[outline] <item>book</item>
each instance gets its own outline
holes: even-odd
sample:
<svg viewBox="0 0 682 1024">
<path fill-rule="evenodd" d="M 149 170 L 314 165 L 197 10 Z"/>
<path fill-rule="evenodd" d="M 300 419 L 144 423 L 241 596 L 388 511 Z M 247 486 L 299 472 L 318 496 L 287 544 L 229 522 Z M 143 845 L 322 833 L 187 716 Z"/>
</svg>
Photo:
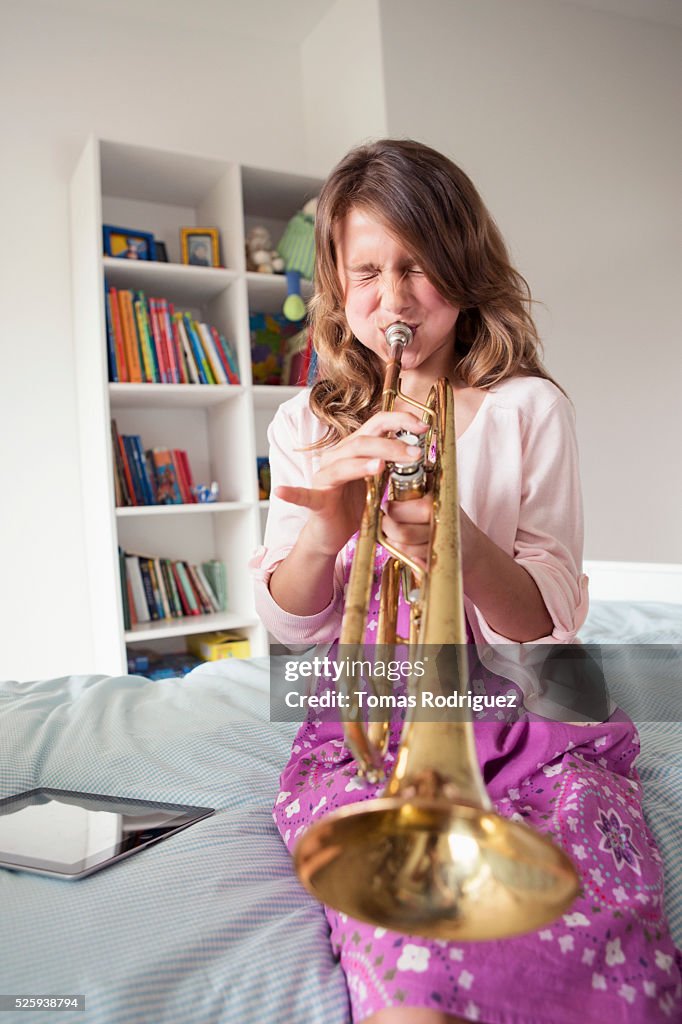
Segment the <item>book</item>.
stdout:
<svg viewBox="0 0 682 1024">
<path fill-rule="evenodd" d="M 170 449 L 158 447 L 150 450 L 149 454 L 154 466 L 156 481 L 156 504 L 183 504 L 183 497 L 177 481 L 176 471 Z"/>
<path fill-rule="evenodd" d="M 184 320 L 182 314 L 178 313 L 175 320 L 182 351 L 187 367 L 190 383 L 197 384 L 202 382 L 189 338 L 187 332 Z"/>
<path fill-rule="evenodd" d="M 171 562 L 171 568 L 175 581 L 184 617 L 192 614 L 190 603 L 185 593 L 179 571 L 177 562 Z"/>
<path fill-rule="evenodd" d="M 108 290 L 108 310 L 110 315 L 114 337 L 116 356 L 116 363 L 118 371 L 118 378 L 119 382 L 129 382 L 129 374 L 125 354 L 124 339 L 117 288 L 111 286 Z"/>
<path fill-rule="evenodd" d="M 156 504 L 156 487 L 152 485 L 147 462 L 140 435 L 133 435 L 131 438 L 134 455 L 138 469 L 145 505 L 152 505 Z"/>
<path fill-rule="evenodd" d="M 135 501 L 135 505 L 145 505 L 144 494 L 137 464 L 134 453 L 131 436 L 122 435 L 121 440 L 124 450 L 126 463 L 129 469 Z"/>
<path fill-rule="evenodd" d="M 130 582 L 136 619 L 139 623 L 150 622 L 151 616 L 147 601 L 146 591 L 139 561 L 136 556 L 126 555 L 125 559 L 127 576 Z"/>
<path fill-rule="evenodd" d="M 226 568 L 223 562 L 215 559 L 202 563 L 202 568 L 210 584 L 212 589 L 218 600 L 220 610 L 224 612 L 227 608 L 227 579 Z"/>
<path fill-rule="evenodd" d="M 144 320 L 144 303 L 140 301 L 139 296 L 133 299 L 133 310 L 134 312 L 141 358 L 142 378 L 143 382 L 150 383 L 158 382 L 158 378 L 154 356 L 152 343 L 147 334 L 146 326 Z"/>
<path fill-rule="evenodd" d="M 166 298 L 159 300 L 159 319 L 162 335 L 165 345 L 169 377 L 169 382 L 174 383 L 180 383 L 180 376 L 178 366 L 177 357 L 174 344 L 171 314 L 172 306 Z"/>
<path fill-rule="evenodd" d="M 210 366 L 211 371 L 217 384 L 228 384 L 229 380 L 224 368 L 222 360 L 216 347 L 209 328 L 205 323 L 197 323 L 195 326 L 199 335 Z"/>
<path fill-rule="evenodd" d="M 195 359 L 201 382 L 205 384 L 214 384 L 215 382 L 199 336 L 195 328 L 194 322 L 189 314 L 183 313 L 182 317 Z"/>
<path fill-rule="evenodd" d="M 111 297 L 108 291 L 106 295 L 105 310 L 107 345 L 107 351 L 109 374 L 109 381 L 116 383 L 120 381 L 117 360 L 116 346 L 111 311 Z"/>
<path fill-rule="evenodd" d="M 187 504 L 196 503 L 196 498 L 191 489 L 191 485 L 186 475 L 184 461 L 182 457 L 184 455 L 186 460 L 186 453 L 176 449 L 172 449 L 170 453 L 175 470 L 177 482 L 181 493 L 183 503 Z"/>
<path fill-rule="evenodd" d="M 112 445 L 112 463 L 114 479 L 115 493 L 115 501 L 117 507 L 128 506 L 130 502 L 127 490 L 127 485 L 124 474 L 120 452 L 118 434 L 116 422 L 113 418 L 110 422 Z"/>
<path fill-rule="evenodd" d="M 119 576 L 121 591 L 124 626 L 125 631 L 131 630 L 132 622 L 130 611 L 128 581 L 126 572 L 125 553 L 119 545 L 118 550 Z"/>
<path fill-rule="evenodd" d="M 206 575 L 201 564 L 194 567 L 197 576 L 210 603 L 212 612 L 218 612 L 222 610 L 219 600 L 213 589 L 211 584 Z"/>
<path fill-rule="evenodd" d="M 194 615 L 201 614 L 197 599 L 188 576 L 185 563 L 179 561 L 174 564 L 177 571 L 177 577 L 179 580 L 189 608 L 189 614 Z"/>
<path fill-rule="evenodd" d="M 150 560 L 154 581 L 157 587 L 163 612 L 163 618 L 171 619 L 172 615 L 170 602 L 161 565 L 161 559 L 158 557 Z"/>
<path fill-rule="evenodd" d="M 132 301 L 132 293 L 128 290 L 121 290 L 118 295 L 124 339 L 124 344 L 129 374 L 129 380 L 133 383 L 142 383 L 142 371 L 140 361 L 139 344 Z"/>
<path fill-rule="evenodd" d="M 200 582 L 195 566 L 189 563 L 184 563 L 187 574 L 200 610 L 201 614 L 209 614 L 214 610 L 209 598 Z"/>
<path fill-rule="evenodd" d="M 142 578 L 146 602 L 150 617 L 153 621 L 157 621 L 163 618 L 162 610 L 159 603 L 157 603 L 157 594 L 154 587 L 154 582 L 152 578 L 149 558 L 139 557 L 137 558 Z"/>
<path fill-rule="evenodd" d="M 172 611 L 172 615 L 177 618 L 182 617 L 183 611 L 171 565 L 170 560 L 166 559 L 161 559 L 161 566 Z"/>
<path fill-rule="evenodd" d="M 181 462 L 184 476 L 191 495 L 192 495 L 192 501 L 196 502 L 197 500 L 193 492 L 194 484 L 193 477 L 188 457 L 186 451 L 182 450 L 174 450 L 173 453 Z"/>
<path fill-rule="evenodd" d="M 223 356 L 223 362 L 229 383 L 238 385 L 240 380 L 236 354 L 223 336 L 219 333 L 215 327 L 211 326 L 210 331 L 211 335 L 218 350 Z"/>
<path fill-rule="evenodd" d="M 184 313 L 184 321 L 193 349 L 196 353 L 200 368 L 204 376 L 204 380 L 206 384 L 215 384 L 216 382 L 208 357 L 204 348 L 204 344 L 196 322 L 188 313 Z"/>
<path fill-rule="evenodd" d="M 132 476 L 128 462 L 123 439 L 118 432 L 115 420 L 112 420 L 112 441 L 115 451 L 115 466 L 119 474 L 122 486 L 123 495 L 126 505 L 133 506 L 138 504 L 134 490 Z"/>
<path fill-rule="evenodd" d="M 147 302 L 148 308 L 148 313 L 152 339 L 155 352 L 155 356 L 160 379 L 162 379 L 160 364 L 158 355 L 158 351 L 161 337 L 159 324 L 158 320 L 157 299 L 150 297 Z"/>
<path fill-rule="evenodd" d="M 133 299 L 133 310 L 138 340 L 140 355 L 142 382 L 148 382 L 153 381 L 153 368 L 151 360 L 151 354 L 145 338 L 141 322 L 141 318 L 140 305 L 138 299 Z"/>
<path fill-rule="evenodd" d="M 190 383 L 189 369 L 187 365 L 186 358 L 182 346 L 177 322 L 173 305 L 169 303 L 169 310 L 170 324 L 173 342 L 173 348 L 175 355 L 178 368 L 179 380 L 180 383 Z"/>
</svg>

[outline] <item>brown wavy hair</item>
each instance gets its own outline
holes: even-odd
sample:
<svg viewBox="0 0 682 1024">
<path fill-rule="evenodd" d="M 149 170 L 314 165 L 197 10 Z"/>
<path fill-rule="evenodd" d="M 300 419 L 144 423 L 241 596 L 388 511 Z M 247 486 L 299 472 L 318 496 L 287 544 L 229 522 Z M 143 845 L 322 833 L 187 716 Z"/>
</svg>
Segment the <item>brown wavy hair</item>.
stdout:
<svg viewBox="0 0 682 1024">
<path fill-rule="evenodd" d="M 532 300 L 527 282 L 512 265 L 503 238 L 469 177 L 444 155 L 415 141 L 387 139 L 354 148 L 331 172 L 322 189 L 317 206 L 315 225 L 316 256 L 315 293 L 310 305 L 310 321 L 314 345 L 318 355 L 319 377 L 311 391 L 310 408 L 329 428 L 320 445 L 332 444 L 355 430 L 380 407 L 384 372 L 382 362 L 353 335 L 345 316 L 343 295 L 337 269 L 335 230 L 340 220 L 357 207 L 382 222 L 405 246 L 442 297 L 461 310 L 456 322 L 453 367 L 458 381 L 469 387 L 489 388 L 508 377 L 521 374 L 551 379 L 540 359 L 541 345 L 531 313 Z"/>
</svg>

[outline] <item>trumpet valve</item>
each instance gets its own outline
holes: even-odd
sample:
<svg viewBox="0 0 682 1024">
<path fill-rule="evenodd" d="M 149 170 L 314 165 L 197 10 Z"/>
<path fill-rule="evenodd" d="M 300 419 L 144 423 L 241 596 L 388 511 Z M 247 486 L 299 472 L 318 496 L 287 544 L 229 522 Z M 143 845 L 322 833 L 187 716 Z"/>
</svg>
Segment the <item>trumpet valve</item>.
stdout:
<svg viewBox="0 0 682 1024">
<path fill-rule="evenodd" d="M 421 454 L 408 462 L 393 462 L 390 474 L 390 478 L 393 489 L 393 496 L 395 500 L 408 500 L 421 497 L 425 491 L 425 475 L 424 458 L 425 436 L 416 434 L 406 430 L 396 431 L 396 438 L 402 441 L 407 445 L 418 446 L 421 450 Z"/>
</svg>

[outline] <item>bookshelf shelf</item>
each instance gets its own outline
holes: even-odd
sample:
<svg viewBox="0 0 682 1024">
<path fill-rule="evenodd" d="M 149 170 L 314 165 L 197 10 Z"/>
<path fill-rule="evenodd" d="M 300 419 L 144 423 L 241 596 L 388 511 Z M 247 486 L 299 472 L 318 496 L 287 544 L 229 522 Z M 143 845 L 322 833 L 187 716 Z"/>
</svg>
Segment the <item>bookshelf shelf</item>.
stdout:
<svg viewBox="0 0 682 1024">
<path fill-rule="evenodd" d="M 124 507 L 116 507 L 116 514 L 117 518 L 133 518 L 141 516 L 156 516 L 193 515 L 227 513 L 246 510 L 251 507 L 249 502 L 208 502 L 206 503 L 167 505 L 155 505 Z"/>
<path fill-rule="evenodd" d="M 253 309 L 263 312 L 279 312 L 287 294 L 286 275 L 252 272 L 246 272 L 246 279 L 250 304 Z M 301 280 L 301 296 L 307 300 L 312 295 L 313 287 L 312 282 Z"/>
<path fill-rule="evenodd" d="M 233 400 L 244 393 L 244 387 L 240 385 L 168 384 L 154 383 L 132 384 L 128 383 L 109 383 L 108 387 L 112 409 L 143 405 L 147 408 L 159 408 L 180 406 L 198 408 L 206 408 Z"/>
<path fill-rule="evenodd" d="M 170 620 L 160 620 L 135 626 L 132 630 L 126 631 L 124 635 L 126 642 L 133 643 L 148 642 L 161 639 L 176 638 L 192 634 L 221 630 L 244 629 L 248 627 L 255 628 L 259 626 L 258 620 L 253 616 L 250 620 L 242 615 L 228 612 L 210 615 L 192 616 Z"/>
<path fill-rule="evenodd" d="M 84 521 L 94 655 L 93 672 L 125 673 L 128 647 L 160 641 L 160 650 L 180 650 L 187 635 L 219 629 L 235 630 L 249 639 L 253 656 L 267 654 L 267 634 L 255 613 L 247 561 L 261 541 L 268 504 L 258 499 L 257 457 L 267 455 L 267 428 L 280 403 L 299 393 L 301 388 L 253 386 L 251 373 L 249 313 L 280 313 L 287 291 L 285 276 L 247 273 L 244 246 L 246 234 L 254 224 L 265 224 L 276 242 L 289 220 L 321 187 L 319 179 L 92 138 L 82 153 L 71 181 L 71 251 Z M 239 385 L 109 383 L 104 285 L 144 293 L 173 303 L 175 307 L 214 327 L 233 345 L 239 369 Z M 125 630 L 118 549 L 154 559 L 171 559 L 197 565 L 216 559 L 227 567 L 228 612 L 141 623 Z M 218 481 L 220 501 L 206 504 L 115 507 L 111 419 L 121 435 L 141 435 L 145 446 L 185 450 L 197 484 Z M 102 254 L 102 224 L 113 224 L 148 232 L 166 245 L 170 263 L 110 258 Z M 180 261 L 180 227 L 217 227 L 224 268 L 185 266 Z M 311 282 L 302 282 L 304 299 L 312 294 Z"/>
<path fill-rule="evenodd" d="M 142 289 L 153 293 L 158 290 L 164 298 L 171 294 L 177 301 L 201 305 L 220 294 L 238 280 L 238 272 L 221 268 L 198 267 L 174 263 L 167 263 L 139 260 L 126 260 L 103 256 L 103 266 L 107 281 L 115 286 L 124 288 L 129 287 Z"/>
</svg>

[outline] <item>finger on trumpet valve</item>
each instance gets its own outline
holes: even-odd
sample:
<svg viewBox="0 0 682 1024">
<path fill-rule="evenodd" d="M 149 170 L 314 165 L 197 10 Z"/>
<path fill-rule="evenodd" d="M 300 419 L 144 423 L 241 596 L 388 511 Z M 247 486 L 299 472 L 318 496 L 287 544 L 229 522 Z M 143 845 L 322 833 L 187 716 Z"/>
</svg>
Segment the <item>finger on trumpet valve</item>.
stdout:
<svg viewBox="0 0 682 1024">
<path fill-rule="evenodd" d="M 407 430 L 398 430 L 395 436 L 405 444 L 406 448 L 413 447 L 420 449 L 420 453 L 416 458 L 403 462 L 393 462 L 390 477 L 393 487 L 393 495 L 396 500 L 405 500 L 421 497 L 425 489 L 425 473 L 424 466 L 425 444 L 425 435 L 419 435 Z"/>
</svg>

